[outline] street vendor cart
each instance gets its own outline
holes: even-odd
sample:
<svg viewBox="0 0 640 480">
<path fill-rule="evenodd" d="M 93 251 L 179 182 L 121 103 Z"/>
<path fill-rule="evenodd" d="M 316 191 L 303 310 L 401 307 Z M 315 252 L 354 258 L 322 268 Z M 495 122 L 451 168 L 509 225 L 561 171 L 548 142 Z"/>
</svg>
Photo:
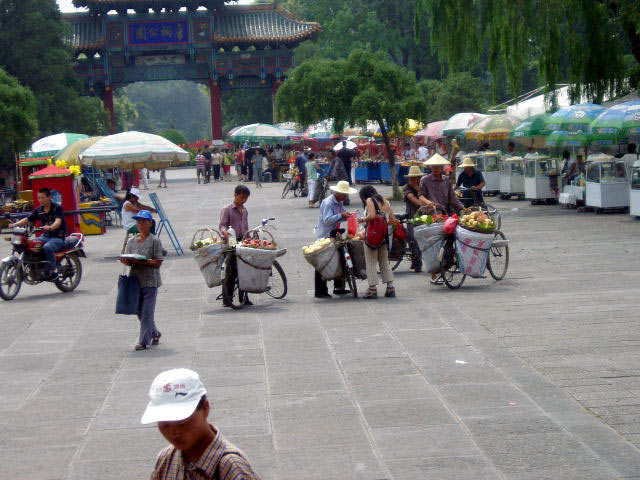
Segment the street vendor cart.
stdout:
<svg viewBox="0 0 640 480">
<path fill-rule="evenodd" d="M 479 156 L 475 159 L 477 167 L 482 174 L 485 180 L 485 185 L 483 189 L 484 194 L 489 195 L 497 195 L 500 191 L 500 152 L 496 151 L 488 151 L 477 154 Z"/>
<path fill-rule="evenodd" d="M 586 203 L 587 207 L 595 208 L 598 213 L 607 209 L 622 209 L 626 210 L 630 204 L 630 196 L 629 181 L 627 174 L 625 163 L 611 156 L 599 153 L 591 155 L 587 158 L 586 167 Z"/>
<path fill-rule="evenodd" d="M 516 195 L 518 199 L 524 199 L 524 171 L 525 161 L 522 157 L 514 156 L 506 156 L 502 158 L 500 165 L 500 195 L 502 199 L 508 199 Z"/>
<path fill-rule="evenodd" d="M 558 160 L 542 155 L 537 154 L 526 157 L 525 168 L 525 177 L 524 181 L 525 185 L 525 198 L 531 200 L 531 204 L 546 203 L 556 203 L 559 192 L 558 187 L 559 183 L 559 170 Z"/>
<path fill-rule="evenodd" d="M 630 214 L 634 216 L 640 217 L 640 160 L 634 163 L 632 169 L 632 173 L 630 193 Z"/>
</svg>

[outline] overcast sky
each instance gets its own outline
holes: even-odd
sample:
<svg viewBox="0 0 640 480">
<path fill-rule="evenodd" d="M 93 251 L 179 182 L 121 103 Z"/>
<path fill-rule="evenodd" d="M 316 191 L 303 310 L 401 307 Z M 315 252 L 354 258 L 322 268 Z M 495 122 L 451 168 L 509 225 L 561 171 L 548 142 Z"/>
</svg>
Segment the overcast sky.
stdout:
<svg viewBox="0 0 640 480">
<path fill-rule="evenodd" d="M 71 12 L 77 10 L 73 7 L 72 0 L 57 0 L 57 2 L 62 12 Z M 241 0 L 237 3 L 243 4 L 252 3 L 253 0 Z"/>
</svg>

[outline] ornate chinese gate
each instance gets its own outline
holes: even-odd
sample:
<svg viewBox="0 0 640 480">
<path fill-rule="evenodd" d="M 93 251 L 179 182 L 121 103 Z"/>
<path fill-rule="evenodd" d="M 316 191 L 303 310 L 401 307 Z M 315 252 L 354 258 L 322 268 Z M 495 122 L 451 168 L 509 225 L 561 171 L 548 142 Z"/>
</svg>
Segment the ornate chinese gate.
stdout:
<svg viewBox="0 0 640 480">
<path fill-rule="evenodd" d="M 320 31 L 319 23 L 298 21 L 293 15 L 277 5 L 263 5 L 249 6 L 225 5 L 223 0 L 75 0 L 75 5 L 88 7 L 88 13 L 65 14 L 63 18 L 71 24 L 72 34 L 71 42 L 76 52 L 76 73 L 85 83 L 88 94 L 101 96 L 113 122 L 113 88 L 140 81 L 189 80 L 209 85 L 211 94 L 212 139 L 222 139 L 221 91 L 238 88 L 256 88 L 271 89 L 274 95 L 287 73 L 294 65 L 292 49 L 304 40 L 314 38 Z"/>
</svg>

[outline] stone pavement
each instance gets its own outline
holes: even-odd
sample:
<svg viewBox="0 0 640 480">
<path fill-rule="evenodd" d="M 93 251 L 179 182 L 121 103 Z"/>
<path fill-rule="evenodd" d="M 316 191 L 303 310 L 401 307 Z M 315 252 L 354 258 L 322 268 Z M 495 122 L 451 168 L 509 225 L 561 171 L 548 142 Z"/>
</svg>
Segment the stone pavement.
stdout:
<svg viewBox="0 0 640 480">
<path fill-rule="evenodd" d="M 494 202 L 503 212 L 503 229 L 511 241 L 510 267 L 505 281 L 468 279 L 458 291 L 428 285 L 426 276 L 412 273 L 402 264 L 396 275 L 398 298 L 373 301 L 349 298 L 313 299 L 313 272 L 303 258 L 299 247 L 311 241 L 318 211 L 307 209 L 304 199 L 280 199 L 281 183 L 254 190 L 248 204 L 251 225 L 268 216 L 278 217 L 276 237 L 290 252 L 281 259 L 289 281 L 289 295 L 282 301 L 256 295 L 256 306 L 233 312 L 222 308 L 218 288 L 207 290 L 187 246 L 196 227 L 217 225 L 219 209 L 229 201 L 234 184 L 194 185 L 191 170 L 169 171 L 169 188 L 157 190 L 187 253 L 177 258 L 164 234 L 161 238 L 170 253 L 162 268 L 164 284 L 158 296 L 157 323 L 163 334 L 161 345 L 148 351 L 133 352 L 138 330 L 135 318 L 113 315 L 116 278 L 123 270 L 114 260 L 122 243 L 123 231 L 112 227 L 105 236 L 87 238 L 83 282 L 74 294 L 61 294 L 52 285 L 24 286 L 16 300 L 2 303 L 0 339 L 0 477 L 10 479 L 148 479 L 157 451 L 166 444 L 155 427 L 139 425 L 151 379 L 165 368 L 190 367 L 201 373 L 213 405 L 213 420 L 227 437 L 243 448 L 263 479 L 592 479 L 640 478 L 640 336 L 637 310 L 640 258 L 637 254 L 640 223 L 627 215 L 593 215 L 519 202 Z"/>
</svg>

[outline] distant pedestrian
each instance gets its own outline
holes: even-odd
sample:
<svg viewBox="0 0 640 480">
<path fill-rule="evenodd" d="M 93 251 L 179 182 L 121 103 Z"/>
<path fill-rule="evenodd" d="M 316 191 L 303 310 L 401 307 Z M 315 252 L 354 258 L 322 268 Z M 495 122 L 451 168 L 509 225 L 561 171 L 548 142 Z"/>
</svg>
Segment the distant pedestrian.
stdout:
<svg viewBox="0 0 640 480">
<path fill-rule="evenodd" d="M 199 185 L 201 182 L 200 177 L 202 176 L 204 179 L 205 158 L 202 154 L 202 150 L 199 150 L 195 158 L 196 165 L 196 169 L 197 181 Z"/>
<path fill-rule="evenodd" d="M 315 194 L 319 177 L 319 172 L 322 172 L 322 168 L 316 164 L 315 155 L 313 152 L 308 155 L 308 160 L 306 163 L 306 170 L 308 194 L 308 198 L 309 208 L 313 208 L 315 201 Z"/>
<path fill-rule="evenodd" d="M 231 181 L 231 173 L 232 155 L 231 151 L 227 150 L 226 150 L 223 155 L 223 166 L 222 164 L 223 172 L 223 177 L 224 181 Z"/>
<path fill-rule="evenodd" d="M 214 182 L 217 182 L 221 180 L 221 171 L 222 161 L 223 157 L 220 150 L 216 149 L 212 155 L 212 166 L 213 170 Z"/>
<path fill-rule="evenodd" d="M 203 152 L 203 156 L 205 157 L 204 168 L 204 182 L 205 184 L 210 183 L 211 172 L 212 166 L 212 156 L 211 152 L 209 148 L 205 148 Z"/>
<path fill-rule="evenodd" d="M 158 454 L 151 480 L 259 480 L 259 476 L 254 471 L 244 453 L 237 447 L 223 437 L 216 426 L 207 421 L 211 408 L 206 396 L 207 392 L 197 373 L 188 369 L 174 369 L 160 373 L 153 381 L 149 390 L 150 401 L 141 419 L 142 424 L 157 423 L 158 429 L 167 441 L 171 443 Z"/>
<path fill-rule="evenodd" d="M 141 180 L 145 190 L 149 190 L 148 179 L 148 172 L 147 168 L 143 167 L 144 168 L 140 169 L 139 174 L 140 180 Z"/>
<path fill-rule="evenodd" d="M 241 149 L 237 149 L 237 150 L 234 155 L 235 166 L 236 174 L 239 182 L 243 180 L 243 176 L 242 171 L 244 159 L 244 151 Z"/>
<path fill-rule="evenodd" d="M 153 224 L 153 220 L 150 212 L 146 210 L 141 210 L 133 217 L 136 221 L 137 229 L 139 233 L 127 242 L 125 253 L 143 255 L 146 259 L 144 260 L 121 258 L 122 263 L 131 267 L 130 276 L 136 277 L 140 283 L 140 300 L 138 317 L 140 324 L 139 340 L 133 349 L 144 350 L 149 345 L 158 345 L 161 334 L 156 327 L 154 317 L 158 289 L 161 285 L 160 267 L 163 261 L 163 249 L 160 239 L 150 232 Z"/>
<path fill-rule="evenodd" d="M 352 165 L 352 160 L 355 156 L 353 150 L 347 148 L 347 142 L 343 140 L 342 144 L 342 148 L 337 152 L 337 156 L 342 160 L 349 184 L 352 185 L 353 182 L 351 173 Z"/>
<path fill-rule="evenodd" d="M 262 188 L 261 180 L 262 180 L 263 155 L 261 149 L 256 149 L 254 154 L 251 159 L 252 165 L 253 175 L 255 183 L 257 188 Z"/>
<path fill-rule="evenodd" d="M 166 168 L 162 168 L 164 169 L 160 169 L 160 176 L 158 188 L 162 188 L 164 186 L 164 188 L 167 188 L 166 172 Z"/>
</svg>

